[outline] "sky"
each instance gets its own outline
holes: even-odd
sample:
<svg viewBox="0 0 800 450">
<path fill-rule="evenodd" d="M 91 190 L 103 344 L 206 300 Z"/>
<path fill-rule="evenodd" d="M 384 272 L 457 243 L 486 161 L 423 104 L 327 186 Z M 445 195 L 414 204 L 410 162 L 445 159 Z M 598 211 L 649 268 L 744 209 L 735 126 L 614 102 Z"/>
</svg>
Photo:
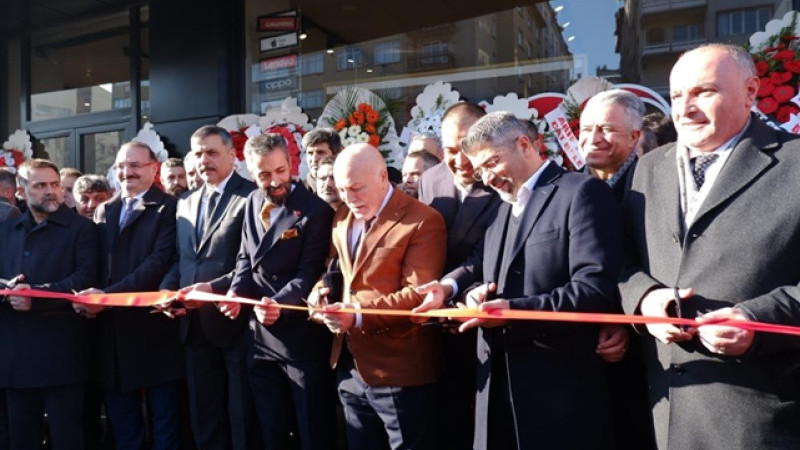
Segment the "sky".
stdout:
<svg viewBox="0 0 800 450">
<path fill-rule="evenodd" d="M 554 8 L 562 4 L 565 8 L 558 13 L 558 20 L 560 24 L 571 23 L 563 32 L 564 40 L 574 35 L 575 39 L 568 43 L 570 50 L 573 54 L 586 54 L 588 58 L 588 75 L 595 75 L 595 68 L 605 64 L 608 68 L 615 69 L 619 67 L 619 55 L 614 52 L 615 42 L 615 12 L 625 3 L 617 0 L 551 0 L 550 3 Z"/>
</svg>

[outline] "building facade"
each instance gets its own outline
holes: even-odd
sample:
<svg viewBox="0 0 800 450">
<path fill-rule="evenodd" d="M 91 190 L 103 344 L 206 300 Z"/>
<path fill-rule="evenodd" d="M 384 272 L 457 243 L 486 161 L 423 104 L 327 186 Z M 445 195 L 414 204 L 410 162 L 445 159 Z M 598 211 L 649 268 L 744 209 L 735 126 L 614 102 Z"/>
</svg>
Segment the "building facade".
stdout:
<svg viewBox="0 0 800 450">
<path fill-rule="evenodd" d="M 394 118 L 399 129 L 409 120 L 408 113 L 424 86 L 435 81 L 448 81 L 467 100 L 481 101 L 514 91 L 524 97 L 543 91 L 565 91 L 573 76 L 573 61 L 563 37 L 556 13 L 549 2 L 533 1 L 520 6 L 511 1 L 482 2 L 470 0 L 455 6 L 414 0 L 400 3 L 354 0 L 337 4 L 323 1 L 189 0 L 152 1 L 120 0 L 8 0 L 8 13 L 0 18 L 0 59 L 4 76 L 0 85 L 0 137 L 24 127 L 35 139 L 35 156 L 52 159 L 57 165 L 75 167 L 87 173 L 105 173 L 121 143 L 131 139 L 146 121 L 152 123 L 172 155 L 185 154 L 192 130 L 232 114 L 258 113 L 292 95 L 312 119 L 317 119 L 327 101 L 344 86 L 356 85 L 375 91 L 399 106 Z"/>
</svg>

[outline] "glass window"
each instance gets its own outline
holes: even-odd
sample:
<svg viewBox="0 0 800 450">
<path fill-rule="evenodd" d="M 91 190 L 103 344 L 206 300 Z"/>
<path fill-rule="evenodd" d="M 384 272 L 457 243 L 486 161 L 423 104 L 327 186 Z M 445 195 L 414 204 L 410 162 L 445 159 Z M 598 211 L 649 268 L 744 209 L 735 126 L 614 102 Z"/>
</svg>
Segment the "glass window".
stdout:
<svg viewBox="0 0 800 450">
<path fill-rule="evenodd" d="M 664 29 L 661 27 L 654 27 L 646 30 L 646 44 L 655 44 L 664 43 L 666 40 Z"/>
<path fill-rule="evenodd" d="M 396 63 L 400 62 L 400 41 L 392 41 L 377 44 L 374 49 L 374 64 L 378 65 L 385 64 Z"/>
<path fill-rule="evenodd" d="M 448 61 L 448 42 L 435 41 L 437 42 L 429 42 L 422 45 L 422 64 L 446 64 Z"/>
<path fill-rule="evenodd" d="M 764 29 L 772 14 L 772 9 L 766 6 L 761 8 L 757 8 L 737 10 L 720 13 L 717 18 L 717 36 L 725 36 L 737 34 L 751 34 L 757 31 Z"/>
<path fill-rule="evenodd" d="M 354 67 L 363 67 L 363 54 L 361 49 L 357 47 L 348 47 L 338 52 L 337 57 L 337 70 L 344 70 L 351 69 Z"/>
<path fill-rule="evenodd" d="M 324 58 L 322 53 L 318 53 L 316 54 L 308 54 L 300 56 L 301 75 L 308 75 L 320 73 L 324 73 Z"/>
<path fill-rule="evenodd" d="M 691 24 L 689 25 L 679 25 L 673 26 L 673 42 L 679 43 L 684 42 L 688 42 L 697 40 L 701 39 L 700 26 L 697 24 Z"/>
<path fill-rule="evenodd" d="M 299 93 L 299 106 L 304 109 L 308 109 L 321 108 L 324 104 L 324 93 L 322 89 L 303 92 Z"/>
</svg>

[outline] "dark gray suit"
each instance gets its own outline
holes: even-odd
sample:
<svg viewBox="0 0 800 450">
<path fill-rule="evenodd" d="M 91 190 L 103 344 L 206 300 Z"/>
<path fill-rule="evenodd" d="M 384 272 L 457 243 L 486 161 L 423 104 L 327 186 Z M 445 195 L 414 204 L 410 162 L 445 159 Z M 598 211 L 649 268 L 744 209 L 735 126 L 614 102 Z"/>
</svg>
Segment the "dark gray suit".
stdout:
<svg viewBox="0 0 800 450">
<path fill-rule="evenodd" d="M 196 443 L 200 449 L 231 448 L 235 449 L 254 448 L 257 441 L 257 425 L 253 419 L 252 400 L 246 373 L 244 334 L 248 314 L 246 310 L 235 320 L 227 319 L 213 304 L 206 304 L 195 310 L 189 310 L 187 315 L 178 319 L 180 337 L 185 349 L 192 427 Z M 213 288 L 216 293 L 225 294 L 229 288 L 240 244 L 246 198 L 257 186 L 233 172 L 216 204 L 199 240 L 196 229 L 203 196 L 208 194 L 204 187 L 179 200 L 177 208 L 177 250 L 179 258 L 161 283 L 161 288 L 173 290 L 196 283 L 214 281 Z"/>
<path fill-rule="evenodd" d="M 0 222 L 20 216 L 21 214 L 20 210 L 16 207 L 7 203 L 0 201 Z"/>
<path fill-rule="evenodd" d="M 486 229 L 493 220 L 502 201 L 494 190 L 476 182 L 462 203 L 453 176 L 446 162 L 442 162 L 423 173 L 419 186 L 419 200 L 435 209 L 443 216 L 447 227 L 447 256 L 444 273 L 451 271 L 465 261 L 474 250 L 480 251 Z M 443 342 L 444 369 L 439 384 L 439 416 L 441 429 L 439 447 L 456 450 L 472 446 L 473 433 L 475 386 L 475 375 L 477 368 L 475 353 L 477 332 L 472 330 L 465 333 L 454 333 L 446 331 L 442 334 Z"/>
<path fill-rule="evenodd" d="M 795 136 L 772 130 L 754 116 L 748 130 L 731 154 L 685 235 L 681 234 L 683 218 L 680 211 L 675 144 L 645 155 L 638 163 L 631 190 L 623 203 L 628 235 L 628 261 L 620 284 L 625 312 L 635 313 L 641 299 L 649 289 L 664 287 L 694 288 L 695 296 L 681 303 L 685 318 L 732 305 L 749 313 L 755 320 L 796 324 L 800 316 L 800 210 L 800 140 Z M 681 344 L 663 345 L 645 333 L 643 347 L 659 448 L 683 449 L 776 448 L 800 448 L 800 339 L 759 333 L 752 347 L 743 357 L 735 358 L 708 352 L 697 339 Z"/>
<path fill-rule="evenodd" d="M 541 174 L 519 219 L 512 218 L 510 203 L 501 204 L 495 219 L 486 232 L 482 258 L 483 278 L 478 280 L 463 267 L 446 276 L 457 280 L 461 289 L 476 281 L 497 283 L 496 297 L 507 299 L 511 309 L 577 312 L 612 312 L 620 306 L 616 282 L 621 260 L 621 229 L 617 203 L 606 183 L 583 174 L 569 173 L 551 163 Z M 613 429 L 610 414 L 610 403 L 602 360 L 595 354 L 598 326 L 532 321 L 517 321 L 503 327 L 480 329 L 478 335 L 478 392 L 476 404 L 476 428 L 474 449 L 537 448 L 592 449 L 613 449 Z"/>
</svg>

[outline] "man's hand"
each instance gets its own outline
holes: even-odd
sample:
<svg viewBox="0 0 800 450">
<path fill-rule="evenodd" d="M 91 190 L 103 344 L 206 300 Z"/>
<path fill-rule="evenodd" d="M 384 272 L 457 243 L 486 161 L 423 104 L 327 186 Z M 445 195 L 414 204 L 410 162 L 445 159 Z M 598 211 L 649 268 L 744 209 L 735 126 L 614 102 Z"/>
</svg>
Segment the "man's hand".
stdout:
<svg viewBox="0 0 800 450">
<path fill-rule="evenodd" d="M 330 288 L 326 287 L 317 288 L 312 290 L 306 303 L 309 309 L 309 315 L 311 320 L 320 324 L 324 324 L 324 314 L 313 309 L 328 305 L 328 301 L 327 297 L 330 293 Z"/>
<path fill-rule="evenodd" d="M 72 305 L 75 312 L 79 314 L 88 318 L 95 318 L 98 313 L 106 309 L 107 307 L 102 305 L 98 305 L 77 303 L 73 303 Z M 81 291 L 76 294 L 79 295 L 95 295 L 105 293 L 101 290 L 96 288 L 90 288 Z"/>
<path fill-rule="evenodd" d="M 674 289 L 670 288 L 655 289 L 646 294 L 640 305 L 641 316 L 660 317 L 669 317 L 667 311 L 669 304 L 675 301 Z M 693 331 L 685 331 L 673 324 L 647 324 L 647 329 L 650 334 L 661 342 L 666 344 L 691 340 L 693 336 Z M 685 299 L 693 296 L 693 289 L 689 288 L 687 289 L 680 289 L 678 293 L 680 299 Z"/>
<path fill-rule="evenodd" d="M 278 303 L 268 297 L 262 297 L 262 304 L 254 306 L 254 311 L 258 322 L 266 326 L 274 324 L 278 319 L 280 315 L 280 309 L 274 305 Z"/>
<path fill-rule="evenodd" d="M 240 313 L 241 309 L 241 303 L 235 302 L 228 302 L 222 301 L 217 303 L 217 307 L 221 313 L 230 319 L 233 320 L 237 319 Z M 277 319 L 277 314 L 276 316 L 272 323 Z M 272 309 L 278 309 L 276 308 L 269 308 Z M 280 310 L 278 310 L 279 315 Z"/>
<path fill-rule="evenodd" d="M 425 296 L 421 304 L 410 311 L 413 313 L 420 313 L 442 308 L 446 299 L 450 297 L 453 291 L 451 285 L 443 284 L 438 281 L 432 281 L 414 288 L 416 292 Z M 415 323 L 422 323 L 427 321 L 428 317 L 417 317 L 411 316 L 411 321 Z"/>
<path fill-rule="evenodd" d="M 355 324 L 355 314 L 351 313 L 343 313 L 337 312 L 342 308 L 348 308 L 353 307 L 353 305 L 339 302 L 324 307 L 324 311 L 322 315 L 324 324 L 328 327 L 331 332 L 336 333 L 345 333 Z"/>
<path fill-rule="evenodd" d="M 22 312 L 28 312 L 31 308 L 31 297 L 10 295 L 8 297 L 8 301 L 10 305 L 14 310 Z M 17 283 L 11 289 L 15 291 L 20 290 L 25 290 L 30 289 L 30 285 L 23 283 Z"/>
<path fill-rule="evenodd" d="M 188 298 L 193 291 L 198 292 L 213 293 L 210 283 L 197 283 L 183 288 L 178 291 L 178 298 L 183 304 L 186 309 L 197 309 L 207 303 L 202 301 L 190 300 Z"/>
<path fill-rule="evenodd" d="M 740 328 L 733 326 L 708 324 L 699 326 L 697 330 L 698 335 L 703 346 L 707 348 L 711 352 L 727 356 L 738 356 L 743 354 L 751 347 L 754 337 L 754 331 Z M 744 314 L 741 310 L 729 307 L 713 311 L 698 317 L 698 322 L 713 322 L 722 319 L 727 319 L 745 321 L 752 320 Z"/>
<path fill-rule="evenodd" d="M 465 298 L 465 303 L 458 303 L 457 307 L 461 309 L 477 309 L 482 312 L 500 309 L 509 309 L 509 302 L 503 298 L 486 302 L 488 295 L 496 290 L 496 283 L 492 282 L 480 286 L 467 292 Z M 509 321 L 503 320 L 472 318 L 462 319 L 464 318 L 457 318 L 455 319 L 464 322 L 459 328 L 459 332 L 464 332 L 472 328 L 479 326 L 489 328 L 506 325 Z"/>
<path fill-rule="evenodd" d="M 606 362 L 618 362 L 623 359 L 628 348 L 629 340 L 629 336 L 626 328 L 619 325 L 604 325 L 600 328 L 598 345 L 595 352 Z"/>
</svg>

